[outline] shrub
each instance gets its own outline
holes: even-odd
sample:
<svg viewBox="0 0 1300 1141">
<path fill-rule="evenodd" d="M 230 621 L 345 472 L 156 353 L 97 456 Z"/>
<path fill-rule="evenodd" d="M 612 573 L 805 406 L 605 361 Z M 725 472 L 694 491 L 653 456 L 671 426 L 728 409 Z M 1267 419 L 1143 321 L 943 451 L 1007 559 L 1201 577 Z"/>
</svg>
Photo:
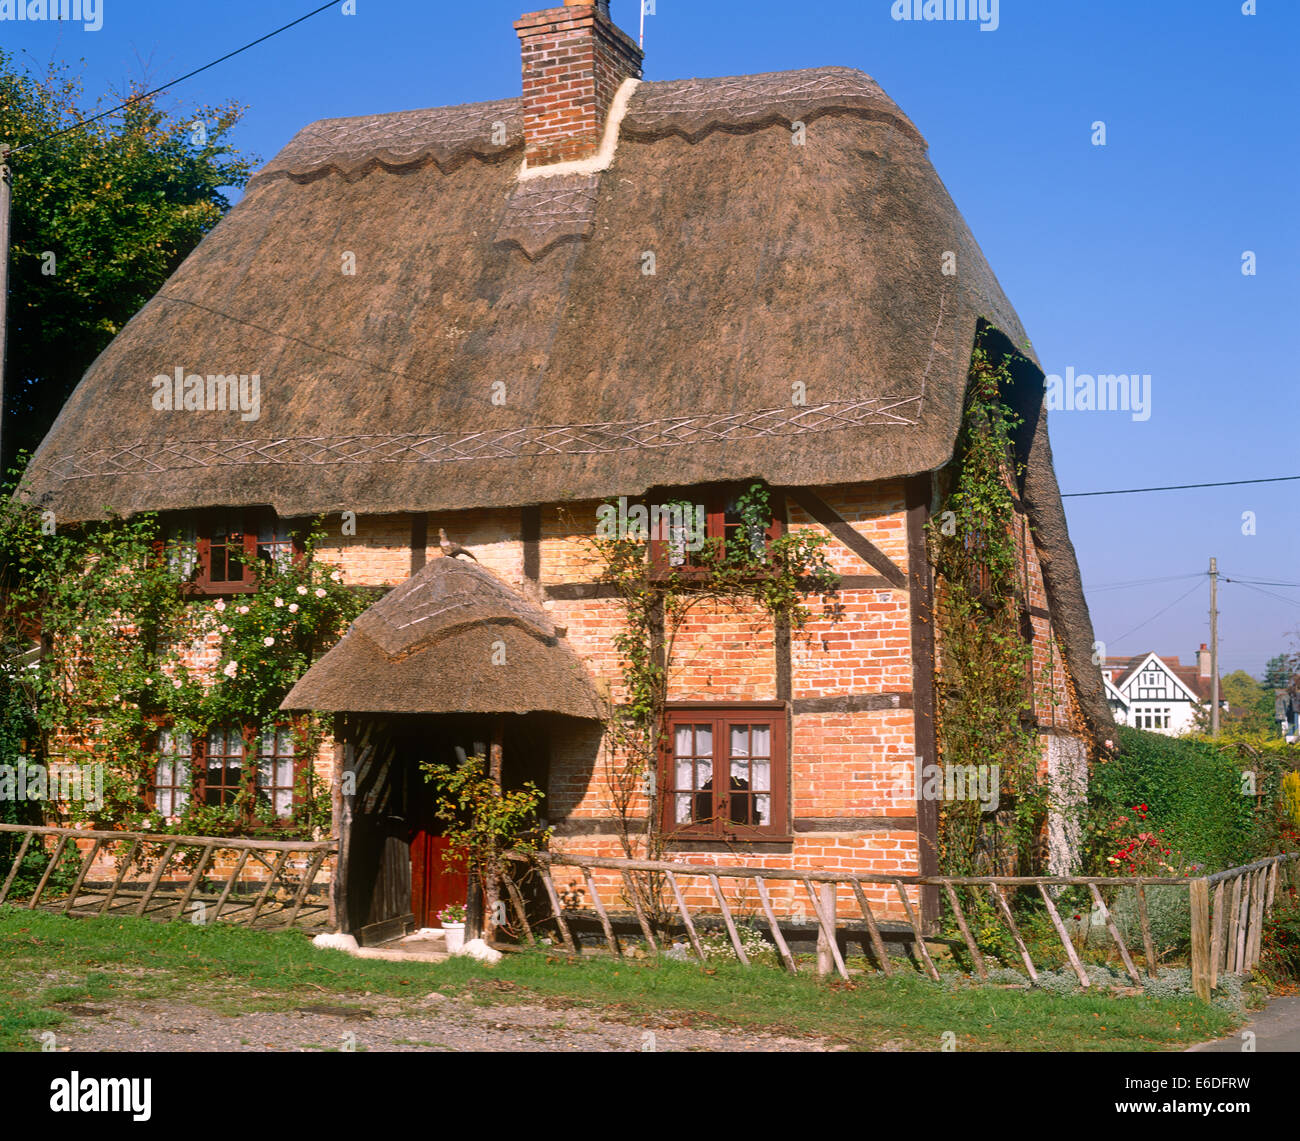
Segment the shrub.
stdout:
<svg viewBox="0 0 1300 1141">
<path fill-rule="evenodd" d="M 1119 728 L 1121 752 L 1094 765 L 1089 789 L 1091 866 L 1104 874 L 1116 874 L 1107 857 L 1114 855 L 1110 830 L 1116 819 L 1129 813 L 1136 804 L 1148 806 L 1144 830 L 1162 838 L 1165 846 L 1184 861 L 1216 869 L 1248 862 L 1257 855 L 1253 796 L 1243 795 L 1241 758 L 1222 753 L 1206 742 L 1167 737 L 1126 727 Z"/>
<path fill-rule="evenodd" d="M 1266 920 L 1261 936 L 1261 958 L 1259 970 L 1267 978 L 1275 982 L 1300 979 L 1300 896 L 1294 886 L 1288 886 L 1285 891 L 1278 892 L 1272 914 Z"/>
<path fill-rule="evenodd" d="M 1188 888 L 1181 886 L 1148 886 L 1144 891 L 1153 944 L 1158 958 L 1190 942 L 1190 910 Z M 1135 888 L 1122 886 L 1118 891 L 1110 913 L 1128 947 L 1142 948 L 1143 943 Z"/>
<path fill-rule="evenodd" d="M 705 961 L 737 959 L 729 935 L 725 930 L 718 929 L 710 931 L 699 931 L 699 938 Z M 762 961 L 775 953 L 775 948 L 755 929 L 743 923 L 737 926 L 737 933 L 746 955 L 753 961 Z"/>
</svg>

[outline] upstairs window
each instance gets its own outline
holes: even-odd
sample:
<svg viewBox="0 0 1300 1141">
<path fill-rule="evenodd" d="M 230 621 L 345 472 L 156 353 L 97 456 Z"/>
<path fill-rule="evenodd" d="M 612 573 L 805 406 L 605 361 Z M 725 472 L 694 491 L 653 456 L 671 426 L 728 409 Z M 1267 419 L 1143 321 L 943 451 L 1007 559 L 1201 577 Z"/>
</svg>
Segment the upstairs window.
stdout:
<svg viewBox="0 0 1300 1141">
<path fill-rule="evenodd" d="M 758 523 L 745 519 L 745 505 L 753 484 L 714 485 L 672 493 L 664 504 L 670 508 L 681 503 L 684 514 L 676 518 L 670 512 L 660 517 L 666 520 L 658 533 L 651 533 L 650 554 L 652 567 L 658 575 L 674 572 L 688 574 L 702 572 L 711 559 L 735 560 L 748 559 L 762 561 L 769 546 L 785 532 L 785 505 L 782 497 L 768 490 L 768 510 Z M 704 524 L 700 534 L 701 516 Z"/>
<path fill-rule="evenodd" d="M 302 553 L 301 537 L 288 520 L 279 517 L 270 509 L 213 509 L 171 523 L 167 530 L 162 552 L 170 568 L 191 583 L 195 593 L 210 595 L 245 593 L 255 589 L 256 577 L 253 569 L 259 562 L 282 569 Z"/>
</svg>

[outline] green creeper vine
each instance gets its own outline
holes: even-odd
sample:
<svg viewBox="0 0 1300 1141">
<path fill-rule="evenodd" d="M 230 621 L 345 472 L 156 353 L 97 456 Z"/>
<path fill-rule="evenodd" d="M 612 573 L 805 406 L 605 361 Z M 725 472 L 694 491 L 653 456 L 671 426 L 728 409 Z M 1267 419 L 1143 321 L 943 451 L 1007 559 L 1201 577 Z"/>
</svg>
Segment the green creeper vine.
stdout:
<svg viewBox="0 0 1300 1141">
<path fill-rule="evenodd" d="M 952 489 L 930 526 L 931 557 L 936 573 L 936 632 L 938 656 L 936 726 L 942 767 L 998 765 L 1000 808 L 986 815 L 979 800 L 943 800 L 940 809 L 939 863 L 942 874 L 1000 874 L 1030 862 L 1045 806 L 1045 791 L 1036 777 L 1039 751 L 1030 686 L 1033 647 L 1022 625 L 1023 605 L 1011 483 L 1024 469 L 1016 462 L 1012 436 L 1022 421 L 1002 400 L 1011 379 L 1009 358 L 994 359 L 981 339 L 973 352 L 966 410 Z"/>
<path fill-rule="evenodd" d="M 75 799 L 59 806 L 62 821 L 141 830 L 213 835 L 240 833 L 309 836 L 330 825 L 329 792 L 311 764 L 325 730 L 314 715 L 292 719 L 295 756 L 307 759 L 296 781 L 293 820 L 276 819 L 272 806 L 257 798 L 250 778 L 230 803 L 205 806 L 196 795 L 170 819 L 149 808 L 147 796 L 157 766 L 160 729 L 199 736 L 216 727 L 254 726 L 258 737 L 286 724 L 278 705 L 307 667 L 337 640 L 370 600 L 343 584 L 341 572 L 313 558 L 323 535 L 318 523 L 304 539 L 304 557 L 280 564 L 260 561 L 253 567 L 255 590 L 223 599 L 197 598 L 191 585 L 192 554 L 165 544 L 156 516 L 144 515 L 59 529 L 40 513 L 7 498 L 0 510 L 0 572 L 4 591 L 3 628 L 6 673 L 24 728 L 21 757 L 28 762 L 103 766 L 103 802 L 98 807 Z M 248 754 L 244 770 L 247 779 L 257 757 Z M 39 630 L 40 656 L 30 649 Z"/>
<path fill-rule="evenodd" d="M 603 567 L 602 581 L 614 585 L 622 614 L 621 630 L 613 639 L 619 654 L 625 702 L 607 710 L 604 776 L 620 826 L 620 840 L 626 856 L 659 859 L 664 855 L 666 837 L 661 827 L 663 798 L 656 779 L 670 672 L 674 664 L 677 639 L 689 616 L 699 609 L 719 606 L 756 607 L 773 619 L 788 622 L 792 630 L 802 628 L 810 615 L 805 599 L 809 592 L 831 593 L 839 584 L 825 557 L 829 538 L 809 528 L 768 539 L 766 534 L 772 519 L 771 493 L 763 483 L 754 482 L 735 501 L 741 525 L 726 544 L 718 537 L 706 539 L 700 551 L 679 565 L 652 562 L 644 535 L 623 535 L 592 540 Z M 649 806 L 644 840 L 640 840 L 631 812 L 638 803 Z M 662 901 L 653 879 L 645 904 L 658 915 Z"/>
</svg>

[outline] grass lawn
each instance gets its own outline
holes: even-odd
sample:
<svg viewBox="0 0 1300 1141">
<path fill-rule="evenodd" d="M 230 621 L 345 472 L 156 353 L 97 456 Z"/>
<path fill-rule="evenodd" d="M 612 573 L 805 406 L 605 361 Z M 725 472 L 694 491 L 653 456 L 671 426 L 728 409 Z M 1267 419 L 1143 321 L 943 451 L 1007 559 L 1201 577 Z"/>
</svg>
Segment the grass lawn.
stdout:
<svg viewBox="0 0 1300 1141">
<path fill-rule="evenodd" d="M 74 919 L 0 906 L 0 1050 L 40 1048 L 32 1032 L 54 1028 L 67 1017 L 68 1004 L 167 998 L 225 1012 L 290 1009 L 331 996 L 381 995 L 417 999 L 434 990 L 484 1003 L 541 1001 L 602 1009 L 633 1023 L 736 1029 L 760 1028 L 793 1036 L 821 1036 L 850 1048 L 939 1049 L 946 1031 L 954 1033 L 958 1050 L 1172 1050 L 1229 1033 L 1242 1020 L 1191 999 L 1053 994 L 1039 991 L 940 985 L 922 977 L 859 976 L 850 984 L 769 969 L 658 960 L 569 959 L 543 952 L 512 954 L 492 969 L 463 958 L 437 964 L 365 960 L 314 948 L 301 932 L 255 933 L 224 925 L 165 924 L 142 919 Z"/>
</svg>

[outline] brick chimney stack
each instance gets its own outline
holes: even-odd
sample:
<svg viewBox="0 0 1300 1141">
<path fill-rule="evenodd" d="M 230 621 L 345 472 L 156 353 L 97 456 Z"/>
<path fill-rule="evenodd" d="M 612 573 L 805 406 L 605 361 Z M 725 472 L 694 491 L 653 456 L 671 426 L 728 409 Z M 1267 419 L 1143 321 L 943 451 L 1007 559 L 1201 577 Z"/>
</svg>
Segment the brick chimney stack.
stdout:
<svg viewBox="0 0 1300 1141">
<path fill-rule="evenodd" d="M 1198 676 L 1202 679 L 1209 679 L 1211 675 L 1211 656 L 1206 644 L 1202 643 L 1197 653 L 1197 658 Z"/>
<path fill-rule="evenodd" d="M 615 26 L 609 13 L 609 0 L 586 3 L 565 0 L 565 5 L 522 16 L 514 25 L 521 40 L 525 126 L 526 164 L 531 168 L 591 158 L 599 151 L 610 107 L 620 86 L 627 78 L 640 78 L 643 54 L 635 41 Z"/>
</svg>

